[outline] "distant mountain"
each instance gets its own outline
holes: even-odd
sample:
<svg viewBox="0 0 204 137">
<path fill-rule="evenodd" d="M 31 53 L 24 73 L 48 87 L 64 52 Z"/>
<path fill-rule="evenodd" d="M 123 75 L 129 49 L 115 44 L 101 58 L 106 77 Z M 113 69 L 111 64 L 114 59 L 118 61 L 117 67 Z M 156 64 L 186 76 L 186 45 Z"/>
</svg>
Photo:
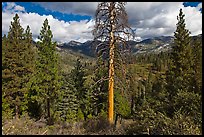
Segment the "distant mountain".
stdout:
<svg viewBox="0 0 204 137">
<path fill-rule="evenodd" d="M 162 51 L 166 51 L 170 49 L 171 45 L 173 42 L 173 37 L 171 36 L 159 36 L 161 37 L 149 38 L 151 39 L 146 39 L 140 42 L 138 42 L 134 45 L 130 47 L 132 47 L 133 54 L 140 54 L 153 52 L 158 53 Z"/>
<path fill-rule="evenodd" d="M 192 36 L 193 41 L 194 40 L 199 40 L 197 39 L 201 40 L 202 43 L 202 34 L 198 34 L 200 35 Z"/>
<path fill-rule="evenodd" d="M 138 54 L 153 53 L 158 53 L 162 51 L 167 51 L 172 48 L 171 47 L 173 42 L 173 38 L 175 37 L 169 36 L 161 36 L 159 37 L 151 38 L 143 40 L 139 42 L 133 41 L 128 41 L 128 44 L 133 54 Z M 63 43 L 58 45 L 58 48 L 62 50 L 68 50 L 73 52 L 77 52 L 88 56 L 95 57 L 95 53 L 96 45 L 100 43 L 98 40 L 95 44 L 94 41 L 89 41 L 82 43 L 74 41 L 70 41 L 69 43 Z M 194 39 L 202 39 L 202 34 L 195 36 L 191 37 Z"/>
<path fill-rule="evenodd" d="M 172 36 L 159 36 L 161 37 L 157 37 L 146 39 L 140 42 L 138 42 L 138 44 L 142 43 L 143 44 L 157 44 L 162 42 L 163 43 L 168 43 L 172 42 L 173 38 Z"/>
<path fill-rule="evenodd" d="M 94 57 L 95 55 L 95 47 L 97 46 L 93 46 L 99 44 L 99 41 L 95 43 L 93 42 L 95 41 L 87 41 L 83 43 L 78 42 L 74 41 L 71 41 L 68 43 L 59 44 L 58 47 L 59 48 L 63 50 L 70 50 L 74 52 L 78 52 L 84 54 L 88 56 Z"/>
<path fill-rule="evenodd" d="M 82 43 L 75 41 L 71 41 L 68 43 L 64 43 L 57 45 L 59 46 L 63 46 L 61 47 L 66 48 L 66 46 L 71 47 L 73 47 L 80 46 Z"/>
</svg>

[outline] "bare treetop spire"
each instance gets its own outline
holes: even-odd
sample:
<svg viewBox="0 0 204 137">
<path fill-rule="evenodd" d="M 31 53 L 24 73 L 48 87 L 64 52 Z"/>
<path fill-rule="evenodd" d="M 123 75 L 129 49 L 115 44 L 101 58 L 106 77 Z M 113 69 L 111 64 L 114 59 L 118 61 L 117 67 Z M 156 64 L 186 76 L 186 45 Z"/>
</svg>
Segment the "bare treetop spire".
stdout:
<svg viewBox="0 0 204 137">
<path fill-rule="evenodd" d="M 109 85 L 108 89 L 109 93 L 108 101 L 109 99 L 108 115 L 108 119 L 110 124 L 113 124 L 113 120 L 114 102 L 113 104 L 114 99 L 113 94 L 114 96 L 114 75 L 115 77 L 114 71 L 115 67 L 119 64 L 123 65 L 122 61 L 118 58 L 121 57 L 124 52 L 124 47 L 127 47 L 127 43 L 126 41 L 130 40 L 132 36 L 134 39 L 134 34 L 132 30 L 128 24 L 128 19 L 127 14 L 125 10 L 125 2 L 100 2 L 96 11 L 95 26 L 95 28 L 93 32 L 95 42 L 97 40 L 101 41 L 102 42 L 98 45 L 96 50 L 101 52 L 98 52 L 98 57 L 99 57 L 105 54 L 108 58 L 109 62 Z"/>
</svg>

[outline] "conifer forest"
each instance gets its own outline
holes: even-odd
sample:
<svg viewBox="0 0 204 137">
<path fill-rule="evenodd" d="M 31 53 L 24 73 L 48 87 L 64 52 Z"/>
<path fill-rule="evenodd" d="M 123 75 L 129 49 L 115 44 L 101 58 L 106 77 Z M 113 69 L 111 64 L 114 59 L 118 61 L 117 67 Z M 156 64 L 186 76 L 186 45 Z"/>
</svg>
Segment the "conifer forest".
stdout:
<svg viewBox="0 0 204 137">
<path fill-rule="evenodd" d="M 24 29 L 20 22 L 21 18 L 15 13 L 9 27 L 8 34 L 2 36 L 2 134 L 7 135 L 111 135 L 202 135 L 202 34 L 197 36 L 190 36 L 191 32 L 187 29 L 186 24 L 185 15 L 182 9 L 178 11 L 176 28 L 172 37 L 171 49 L 164 51 L 135 54 L 131 45 L 131 40 L 135 38 L 135 34 L 128 22 L 128 15 L 125 8 L 125 2 L 99 2 L 95 14 L 95 24 L 92 31 L 93 39 L 90 43 L 87 52 L 91 53 L 91 56 L 75 51 L 63 49 L 57 42 L 53 40 L 53 33 L 48 19 L 44 20 L 43 24 L 39 24 L 41 27 L 38 37 L 39 41 L 35 42 L 29 25 Z"/>
</svg>

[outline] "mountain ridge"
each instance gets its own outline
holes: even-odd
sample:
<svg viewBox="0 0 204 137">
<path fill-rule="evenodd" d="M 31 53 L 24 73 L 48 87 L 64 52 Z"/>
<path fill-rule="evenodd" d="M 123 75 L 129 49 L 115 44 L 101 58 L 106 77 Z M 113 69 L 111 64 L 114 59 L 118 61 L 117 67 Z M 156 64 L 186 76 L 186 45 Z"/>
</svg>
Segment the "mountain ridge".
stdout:
<svg viewBox="0 0 204 137">
<path fill-rule="evenodd" d="M 137 42 L 139 41 L 129 41 L 127 42 L 133 54 L 140 54 L 149 53 L 151 52 L 158 53 L 162 51 L 167 51 L 172 48 L 170 47 L 172 46 L 174 37 L 172 36 L 160 36 L 158 37 L 150 38 Z M 100 41 L 96 41 L 97 43 L 97 44 L 90 40 L 87 41 L 83 43 L 75 41 L 71 41 L 67 43 L 62 43 L 57 45 L 57 47 L 61 50 L 68 50 L 74 52 L 78 52 L 88 56 L 95 57 L 95 53 L 96 45 L 100 43 Z M 202 34 L 198 34 L 200 35 L 192 36 L 192 39 L 200 38 L 202 41 Z"/>
</svg>

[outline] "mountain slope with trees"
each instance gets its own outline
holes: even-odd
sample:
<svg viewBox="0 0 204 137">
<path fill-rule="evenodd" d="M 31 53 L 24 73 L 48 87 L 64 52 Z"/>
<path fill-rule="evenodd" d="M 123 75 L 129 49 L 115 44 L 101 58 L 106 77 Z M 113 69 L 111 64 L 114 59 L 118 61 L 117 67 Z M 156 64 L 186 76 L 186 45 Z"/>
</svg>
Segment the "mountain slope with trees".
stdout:
<svg viewBox="0 0 204 137">
<path fill-rule="evenodd" d="M 47 18 L 43 24 L 39 36 L 40 41 L 37 43 L 32 42 L 32 33 L 29 26 L 25 29 L 21 26 L 19 16 L 16 14 L 11 22 L 10 28 L 8 34 L 2 37 L 2 134 L 45 134 L 50 135 L 57 134 L 83 134 L 90 135 L 94 134 L 137 135 L 202 135 L 202 35 L 190 37 L 190 33 L 185 24 L 185 16 L 181 8 L 178 14 L 176 28 L 173 39 L 170 37 L 161 37 L 141 42 L 139 44 L 145 44 L 149 49 L 153 49 L 159 45 L 162 46 L 169 42 L 171 47 L 167 50 L 156 52 L 150 51 L 142 54 L 135 54 L 122 47 L 120 42 L 110 42 L 113 39 L 121 39 L 111 31 L 106 35 L 109 39 L 109 43 L 106 41 L 101 44 L 99 41 L 92 42 L 88 41 L 84 51 L 80 49 L 83 44 L 71 41 L 72 46 L 59 47 L 52 39 L 53 37 Z M 118 16 L 118 21 L 122 15 L 117 12 L 124 9 L 124 3 L 116 2 L 103 2 L 99 7 L 98 14 L 100 15 L 100 8 L 110 9 L 110 15 Z M 95 38 L 97 39 L 103 29 L 111 25 L 113 30 L 118 31 L 123 30 L 118 23 L 106 25 L 100 29 L 100 16 L 96 28 Z M 110 87 L 113 87 L 112 93 L 114 105 L 110 111 L 109 99 Z M 101 47 L 97 49 L 98 56 L 89 53 L 93 47 L 89 45 L 100 45 Z M 132 42 L 134 48 L 145 47 L 145 45 L 138 45 L 133 41 L 123 41 L 131 45 Z M 112 78 L 110 68 L 115 71 Z M 114 44 L 114 49 L 110 55 L 110 50 Z M 114 82 L 114 86 L 111 86 L 111 78 Z M 120 28 L 114 30 L 115 26 Z M 113 17 L 110 20 L 114 23 Z M 76 47 L 76 51 L 71 49 Z M 113 60 L 115 64 L 111 64 Z M 115 53 L 113 58 L 112 54 Z"/>
</svg>

